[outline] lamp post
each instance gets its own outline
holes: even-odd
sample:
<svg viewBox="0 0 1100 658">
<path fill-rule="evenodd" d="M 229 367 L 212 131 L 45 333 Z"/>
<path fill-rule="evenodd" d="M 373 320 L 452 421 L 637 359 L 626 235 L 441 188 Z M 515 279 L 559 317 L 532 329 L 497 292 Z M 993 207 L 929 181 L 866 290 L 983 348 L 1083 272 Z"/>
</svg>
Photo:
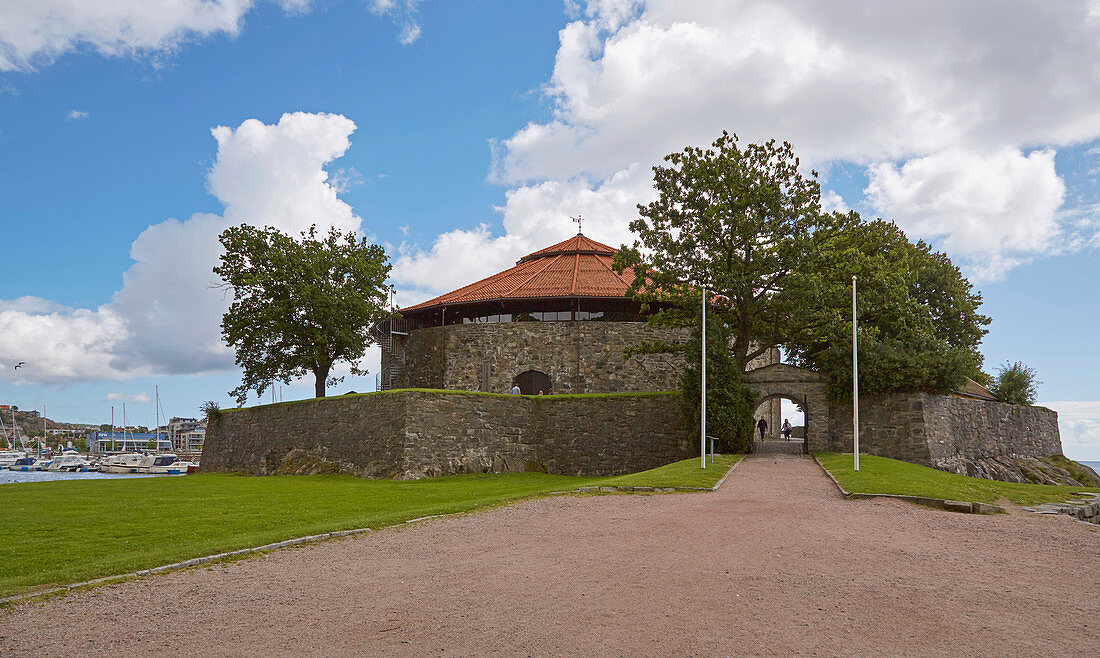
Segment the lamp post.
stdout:
<svg viewBox="0 0 1100 658">
<path fill-rule="evenodd" d="M 853 379 L 853 414 L 854 444 L 853 448 L 854 470 L 859 472 L 859 425 L 858 376 L 857 331 L 856 300 L 856 276 L 852 276 L 852 315 L 853 321 L 852 344 Z"/>
<path fill-rule="evenodd" d="M 705 286 L 702 289 L 702 312 L 701 335 L 701 430 L 700 437 L 701 459 L 701 468 L 706 469 L 706 366 L 706 291 Z"/>
</svg>

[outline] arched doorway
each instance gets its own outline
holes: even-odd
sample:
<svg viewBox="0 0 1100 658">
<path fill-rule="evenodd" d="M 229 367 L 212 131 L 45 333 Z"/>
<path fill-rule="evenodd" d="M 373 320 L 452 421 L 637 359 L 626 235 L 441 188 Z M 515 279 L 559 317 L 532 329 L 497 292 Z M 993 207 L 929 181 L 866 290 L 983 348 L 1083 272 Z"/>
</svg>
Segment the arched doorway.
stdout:
<svg viewBox="0 0 1100 658">
<path fill-rule="evenodd" d="M 830 415 L 830 405 L 826 393 L 826 381 L 825 375 L 786 364 L 777 363 L 747 372 L 745 376 L 750 389 L 758 396 L 759 403 L 768 403 L 771 407 L 772 417 L 768 419 L 769 433 L 775 432 L 767 438 L 782 441 L 779 431 L 783 418 L 782 399 L 790 400 L 802 413 L 803 439 L 801 445 L 802 452 L 810 452 L 828 444 L 831 438 Z M 781 450 L 785 452 L 794 447 L 784 445 Z M 790 411 L 794 406 L 788 405 Z M 754 438 L 759 440 L 758 433 Z M 792 419 L 792 427 L 796 424 Z"/>
<path fill-rule="evenodd" d="M 794 395 L 783 393 L 775 393 L 764 397 L 759 400 L 754 411 L 754 424 L 762 418 L 766 421 L 767 425 L 763 440 L 770 441 L 786 441 L 787 439 L 783 432 L 784 422 L 788 422 L 791 427 L 790 438 L 791 442 L 803 443 L 806 436 L 806 409 L 807 403 L 805 399 Z M 754 440 L 762 440 L 758 430 L 754 435 Z"/>
<path fill-rule="evenodd" d="M 521 395 L 536 395 L 541 394 L 548 395 L 552 393 L 552 387 L 550 377 L 545 373 L 534 370 L 528 370 L 516 376 L 514 380 L 514 385 L 519 386 Z"/>
</svg>

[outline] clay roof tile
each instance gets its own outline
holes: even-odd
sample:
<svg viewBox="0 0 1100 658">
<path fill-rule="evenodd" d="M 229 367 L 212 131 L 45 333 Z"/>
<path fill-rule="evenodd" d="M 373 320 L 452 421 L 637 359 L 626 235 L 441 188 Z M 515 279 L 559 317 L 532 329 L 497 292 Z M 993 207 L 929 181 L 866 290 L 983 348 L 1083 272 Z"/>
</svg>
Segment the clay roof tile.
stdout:
<svg viewBox="0 0 1100 658">
<path fill-rule="evenodd" d="M 403 310 L 408 311 L 471 303 L 512 299 L 579 297 L 624 298 L 635 274 L 628 268 L 620 275 L 613 271 L 611 265 L 616 249 L 579 234 L 566 240 L 523 257 L 512 268 Z"/>
</svg>

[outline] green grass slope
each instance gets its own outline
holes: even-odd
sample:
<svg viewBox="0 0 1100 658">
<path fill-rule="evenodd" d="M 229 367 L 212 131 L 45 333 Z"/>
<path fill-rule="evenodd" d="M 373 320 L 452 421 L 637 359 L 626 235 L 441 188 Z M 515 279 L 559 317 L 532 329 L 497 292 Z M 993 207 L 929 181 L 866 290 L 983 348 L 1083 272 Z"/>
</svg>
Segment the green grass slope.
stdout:
<svg viewBox="0 0 1100 658">
<path fill-rule="evenodd" d="M 700 461 L 697 457 L 672 463 L 668 465 L 642 472 L 603 479 L 598 483 L 602 486 L 683 487 L 688 488 L 711 488 L 741 459 L 742 455 L 716 455 L 712 464 L 708 455 L 707 468 L 700 468 Z"/>
<path fill-rule="evenodd" d="M 1029 505 L 1066 500 L 1074 492 L 1096 491 L 1096 487 L 1090 488 L 1011 483 L 963 476 L 897 460 L 860 454 L 860 472 L 853 471 L 853 459 L 850 453 L 817 453 L 816 457 L 847 491 L 854 493 L 877 493 L 919 496 L 952 500 L 992 503 L 1005 499 L 1021 505 Z"/>
<path fill-rule="evenodd" d="M 407 481 L 377 480 L 332 475 L 251 477 L 225 474 L 205 474 L 176 477 L 105 480 L 77 480 L 0 485 L 0 597 L 140 570 L 199 557 L 313 534 L 364 527 L 379 528 L 425 516 L 466 511 L 551 492 L 604 484 L 663 487 L 712 487 L 739 457 L 720 457 L 703 471 L 695 458 L 637 474 L 605 478 L 580 478 L 533 473 L 467 475 Z"/>
<path fill-rule="evenodd" d="M 0 486 L 0 597 L 57 584 L 72 583 L 317 533 L 363 527 L 377 528 L 429 515 L 466 511 L 494 504 L 588 484 L 592 480 L 533 473 L 470 475 L 410 481 L 371 480 L 342 476 L 285 476 L 255 477 L 209 474 L 169 478 L 146 478 L 9 484 Z"/>
</svg>

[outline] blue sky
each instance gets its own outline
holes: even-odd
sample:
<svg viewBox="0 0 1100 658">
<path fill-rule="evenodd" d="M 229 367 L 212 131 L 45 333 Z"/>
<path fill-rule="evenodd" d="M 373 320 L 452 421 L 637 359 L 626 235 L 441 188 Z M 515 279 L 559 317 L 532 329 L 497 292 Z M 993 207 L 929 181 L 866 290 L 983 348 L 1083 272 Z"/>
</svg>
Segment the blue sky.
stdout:
<svg viewBox="0 0 1100 658">
<path fill-rule="evenodd" d="M 78 17 L 60 1 L 0 0 L 0 229 L 0 401 L 49 410 L 57 419 L 103 422 L 126 400 L 131 419 L 152 424 L 154 406 L 144 401 L 158 385 L 168 414 L 193 416 L 204 399 L 222 402 L 239 380 L 216 327 L 225 302 L 211 285 L 217 231 L 241 220 L 299 231 L 313 222 L 359 230 L 388 247 L 402 304 L 416 302 L 503 268 L 521 255 L 572 234 L 569 215 L 584 213 L 587 234 L 614 245 L 627 240 L 632 208 L 651 196 L 648 169 L 669 151 L 710 141 L 726 128 L 747 139 L 784 138 L 818 171 L 828 204 L 888 218 L 949 253 L 981 290 L 994 322 L 983 346 L 988 366 L 1021 359 L 1040 373 L 1040 401 L 1060 411 L 1067 455 L 1100 460 L 1100 386 L 1094 380 L 1100 258 L 1100 14 L 1093 3 L 929 3 L 911 8 L 851 0 L 827 11 L 811 2 L 625 0 L 461 3 L 438 0 L 87 1 Z M 335 390 L 371 390 L 374 376 L 349 379 Z M 311 382 L 283 389 L 285 398 L 310 396 Z M 27 11 L 3 11 L 13 1 Z M 8 362 L 28 361 L 17 373 Z"/>
</svg>

